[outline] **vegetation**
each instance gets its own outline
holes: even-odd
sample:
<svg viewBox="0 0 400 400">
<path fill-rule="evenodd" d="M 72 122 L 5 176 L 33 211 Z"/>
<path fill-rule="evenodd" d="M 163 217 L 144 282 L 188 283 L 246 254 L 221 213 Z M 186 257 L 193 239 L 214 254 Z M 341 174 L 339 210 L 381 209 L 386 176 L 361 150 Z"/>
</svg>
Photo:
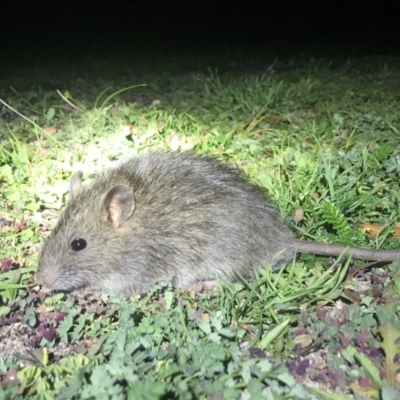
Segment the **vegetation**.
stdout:
<svg viewBox="0 0 400 400">
<path fill-rule="evenodd" d="M 267 266 L 252 280 L 240 276 L 237 283 L 221 281 L 219 293 L 203 293 L 198 295 L 174 290 L 169 283 L 161 283 L 144 297 L 129 299 L 88 289 L 72 293 L 45 294 L 32 282 L 39 248 L 68 197 L 68 177 L 79 168 L 89 175 L 129 155 L 157 149 L 208 153 L 237 168 L 253 182 L 261 186 L 299 238 L 383 249 L 399 248 L 396 225 L 400 218 L 400 166 L 399 143 L 400 133 L 399 72 L 395 59 L 379 59 L 263 61 L 255 54 L 227 60 L 223 53 L 219 60 L 199 62 L 191 57 L 148 62 L 137 58 L 136 62 L 88 60 L 65 72 L 62 64 L 12 71 L 0 83 L 0 254 L 0 397 L 10 399 L 193 399 L 397 399 L 400 393 L 398 385 L 400 321 L 398 262 L 387 265 L 303 255 L 275 274 Z"/>
</svg>

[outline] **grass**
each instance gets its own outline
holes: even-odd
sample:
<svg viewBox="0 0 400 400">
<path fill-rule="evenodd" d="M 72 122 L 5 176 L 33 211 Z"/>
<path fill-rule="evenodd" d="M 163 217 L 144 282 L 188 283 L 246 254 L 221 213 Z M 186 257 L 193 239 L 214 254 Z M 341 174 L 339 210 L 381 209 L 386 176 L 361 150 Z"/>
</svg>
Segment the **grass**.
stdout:
<svg viewBox="0 0 400 400">
<path fill-rule="evenodd" d="M 373 266 L 361 262 L 304 255 L 275 274 L 266 266 L 252 281 L 240 276 L 237 283 L 221 281 L 218 294 L 205 293 L 194 298 L 188 293 L 173 290 L 169 283 L 161 283 L 143 298 L 127 298 L 85 290 L 68 294 L 45 295 L 32 283 L 38 249 L 68 197 L 68 179 L 72 172 L 81 168 L 88 177 L 124 157 L 149 150 L 190 150 L 213 155 L 237 168 L 253 182 L 262 187 L 300 238 L 384 249 L 398 248 L 398 239 L 392 235 L 399 220 L 400 178 L 399 137 L 399 74 L 395 60 L 378 58 L 345 60 L 294 59 L 283 68 L 276 63 L 257 60 L 254 54 L 234 60 L 223 54 L 213 62 L 197 63 L 192 55 L 149 63 L 139 58 L 133 66 L 122 60 L 80 63 L 66 71 L 54 62 L 45 72 L 41 67 L 12 71 L 1 81 L 0 134 L 0 339 L 0 397 L 51 399 L 172 399 L 210 398 L 243 399 L 395 399 L 400 395 L 396 376 L 400 332 L 398 264 Z M 368 239 L 358 225 L 362 223 L 378 228 L 378 235 Z"/>
</svg>

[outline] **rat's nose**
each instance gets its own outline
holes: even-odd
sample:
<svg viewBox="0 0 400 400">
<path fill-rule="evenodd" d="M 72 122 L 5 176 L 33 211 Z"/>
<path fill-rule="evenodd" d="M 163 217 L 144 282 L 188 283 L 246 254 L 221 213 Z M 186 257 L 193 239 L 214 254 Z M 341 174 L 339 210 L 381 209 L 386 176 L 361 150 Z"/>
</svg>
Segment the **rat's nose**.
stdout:
<svg viewBox="0 0 400 400">
<path fill-rule="evenodd" d="M 40 269 L 36 271 L 34 275 L 34 282 L 38 284 L 45 287 L 52 287 L 50 286 L 54 283 L 55 277 L 50 273 L 42 271 Z"/>
<path fill-rule="evenodd" d="M 40 284 L 38 285 L 43 285 L 44 283 L 44 279 L 43 274 L 42 274 L 38 271 L 37 270 L 34 274 L 34 279 L 35 283 Z"/>
</svg>

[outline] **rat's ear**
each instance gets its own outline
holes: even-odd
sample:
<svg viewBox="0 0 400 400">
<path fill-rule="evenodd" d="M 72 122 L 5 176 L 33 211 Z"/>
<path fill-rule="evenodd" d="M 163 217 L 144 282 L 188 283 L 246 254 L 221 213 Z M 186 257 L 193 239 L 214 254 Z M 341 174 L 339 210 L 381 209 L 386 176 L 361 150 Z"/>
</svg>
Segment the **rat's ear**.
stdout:
<svg viewBox="0 0 400 400">
<path fill-rule="evenodd" d="M 135 203 L 132 189 L 126 185 L 120 184 L 116 185 L 107 192 L 102 201 L 101 208 L 102 206 L 102 215 L 104 219 L 110 222 L 115 229 L 119 228 L 132 214 L 134 210 Z"/>
<path fill-rule="evenodd" d="M 70 183 L 70 196 L 73 197 L 80 191 L 82 187 L 82 183 L 81 178 L 83 174 L 82 171 L 77 171 L 71 176 Z"/>
</svg>

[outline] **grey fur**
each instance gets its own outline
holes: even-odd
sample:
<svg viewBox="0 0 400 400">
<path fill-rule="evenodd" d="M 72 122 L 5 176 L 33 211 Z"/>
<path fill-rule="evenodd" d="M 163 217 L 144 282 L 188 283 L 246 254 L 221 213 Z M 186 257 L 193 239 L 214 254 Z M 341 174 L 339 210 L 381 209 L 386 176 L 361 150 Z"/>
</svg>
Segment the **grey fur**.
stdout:
<svg viewBox="0 0 400 400">
<path fill-rule="evenodd" d="M 245 276 L 251 275 L 254 269 L 270 263 L 275 270 L 293 258 L 304 242 L 296 242 L 292 233 L 282 222 L 274 207 L 268 203 L 262 193 L 249 183 L 234 170 L 212 158 L 191 153 L 151 153 L 143 156 L 133 158 L 117 167 L 99 175 L 87 186 L 81 185 L 79 173 L 75 173 L 71 179 L 71 198 L 53 231 L 44 243 L 35 277 L 36 281 L 52 290 L 67 291 L 86 286 L 96 286 L 104 290 L 118 292 L 128 295 L 135 293 L 144 293 L 157 281 L 172 281 L 175 288 L 187 288 L 197 282 L 215 278 L 215 274 L 235 279 L 235 271 Z M 71 243 L 78 239 L 84 239 L 88 245 L 83 250 L 73 250 Z M 318 253 L 318 248 L 312 248 L 314 252 Z"/>
</svg>

